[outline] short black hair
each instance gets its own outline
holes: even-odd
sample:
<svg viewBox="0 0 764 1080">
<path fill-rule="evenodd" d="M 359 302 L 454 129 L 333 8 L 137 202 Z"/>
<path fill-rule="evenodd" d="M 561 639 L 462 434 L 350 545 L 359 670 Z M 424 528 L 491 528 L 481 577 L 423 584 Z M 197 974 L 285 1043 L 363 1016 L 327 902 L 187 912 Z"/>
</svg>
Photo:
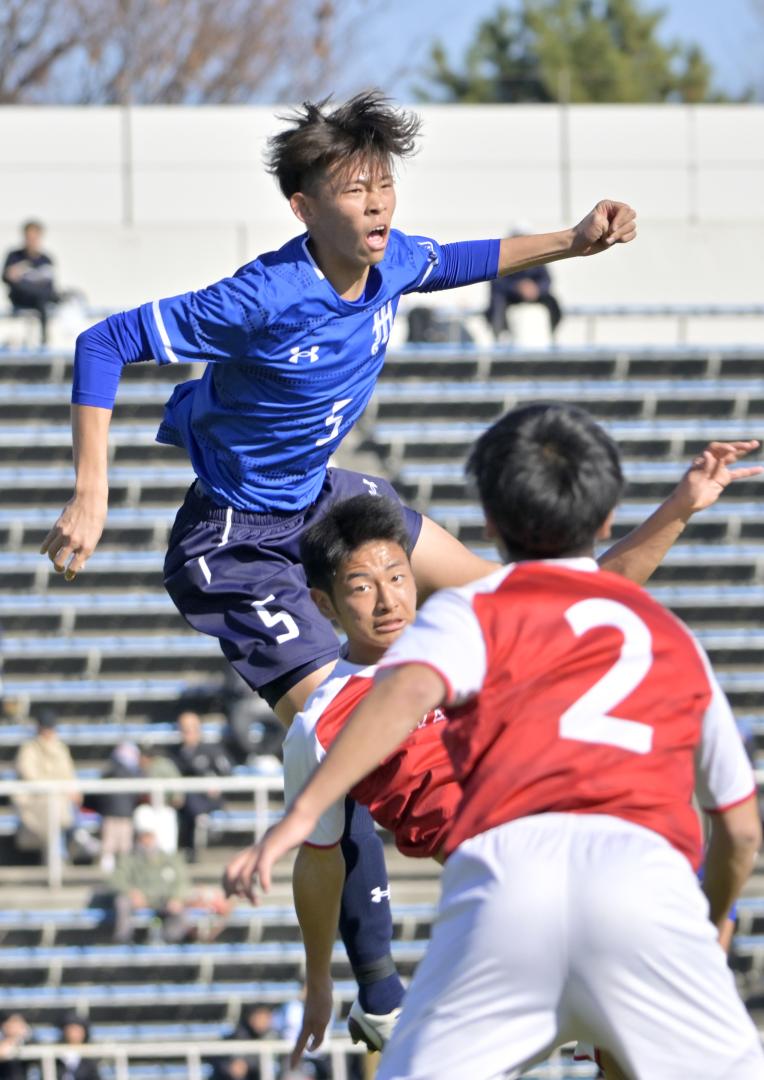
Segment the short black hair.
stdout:
<svg viewBox="0 0 764 1080">
<path fill-rule="evenodd" d="M 536 403 L 516 409 L 503 416 L 478 439 L 467 462 L 467 473 L 475 479 L 483 507 L 513 559 L 553 558 L 580 553 L 591 547 L 597 530 L 618 502 L 624 484 L 617 447 L 603 429 L 582 409 L 569 405 Z"/>
<path fill-rule="evenodd" d="M 410 551 L 410 539 L 399 505 L 389 498 L 362 494 L 336 503 L 304 532 L 300 540 L 300 556 L 309 586 L 317 588 L 331 595 L 335 577 L 343 562 L 363 544 L 375 541 L 387 541 L 397 543 L 408 555 Z"/>
<path fill-rule="evenodd" d="M 331 96 L 316 103 L 307 101 L 291 115 L 279 118 L 291 122 L 291 127 L 269 138 L 265 160 L 267 170 L 277 178 L 281 191 L 288 200 L 296 192 L 305 190 L 318 173 L 330 169 L 342 160 L 349 166 L 360 161 L 383 165 L 392 159 L 408 157 L 414 152 L 421 121 L 417 115 L 394 107 L 382 91 L 374 89 L 362 92 L 330 110 Z"/>
</svg>

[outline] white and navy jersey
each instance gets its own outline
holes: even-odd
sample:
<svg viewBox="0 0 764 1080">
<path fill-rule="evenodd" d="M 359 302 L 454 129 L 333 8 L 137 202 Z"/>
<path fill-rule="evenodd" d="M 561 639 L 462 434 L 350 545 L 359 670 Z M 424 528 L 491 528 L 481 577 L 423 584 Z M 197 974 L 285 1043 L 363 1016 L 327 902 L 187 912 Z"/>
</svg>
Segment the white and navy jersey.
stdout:
<svg viewBox="0 0 764 1080">
<path fill-rule="evenodd" d="M 379 667 L 415 662 L 427 664 L 439 673 L 447 686 L 446 705 L 451 719 L 443 735 L 464 794 L 445 845 L 449 852 L 465 839 L 517 818 L 556 812 L 613 815 L 659 833 L 698 867 L 701 856 L 701 833 L 691 799 L 696 785 L 700 805 L 709 812 L 726 810 L 755 792 L 754 777 L 728 704 L 699 645 L 682 623 L 633 583 L 599 569 L 592 558 L 518 563 L 460 589 L 441 591 L 426 601 L 414 622 L 389 649 Z"/>
<path fill-rule="evenodd" d="M 354 302 L 340 297 L 312 258 L 306 233 L 244 266 L 233 276 L 199 291 L 155 301 L 111 319 L 111 337 L 96 350 L 97 335 L 84 334 L 78 343 L 73 402 L 109 407 L 110 391 L 104 391 L 103 380 L 113 364 L 113 346 L 125 362 L 153 357 L 161 364 L 195 361 L 210 361 L 202 378 L 178 385 L 167 405 L 157 439 L 186 448 L 196 473 L 220 504 L 255 512 L 293 512 L 310 505 L 320 492 L 328 459 L 364 411 L 379 374 L 401 294 L 449 288 L 496 276 L 499 241 L 479 241 L 441 246 L 433 240 L 391 230 L 383 261 L 370 269 L 364 294 Z"/>
</svg>

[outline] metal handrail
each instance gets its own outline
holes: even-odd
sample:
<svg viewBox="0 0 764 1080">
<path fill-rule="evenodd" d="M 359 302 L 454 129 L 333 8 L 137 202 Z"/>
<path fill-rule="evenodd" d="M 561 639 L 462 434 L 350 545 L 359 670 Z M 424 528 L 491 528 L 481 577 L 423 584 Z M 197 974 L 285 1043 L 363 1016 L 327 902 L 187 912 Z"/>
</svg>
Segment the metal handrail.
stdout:
<svg viewBox="0 0 764 1080">
<path fill-rule="evenodd" d="M 293 1044 L 288 1040 L 265 1039 L 261 1040 L 206 1040 L 179 1043 L 157 1042 L 85 1044 L 74 1046 L 67 1044 L 30 1045 L 19 1048 L 15 1056 L 23 1061 L 40 1061 L 42 1069 L 42 1080 L 56 1080 L 56 1059 L 74 1051 L 84 1058 L 113 1059 L 115 1066 L 115 1080 L 129 1080 L 128 1059 L 162 1058 L 185 1058 L 188 1071 L 188 1080 L 202 1080 L 202 1057 L 259 1056 L 261 1080 L 276 1080 L 276 1057 L 292 1052 Z M 332 1076 L 337 1080 L 348 1080 L 344 1055 L 366 1053 L 366 1046 L 355 1046 L 350 1040 L 342 1038 L 328 1042 L 326 1051 L 332 1062 Z"/>
<path fill-rule="evenodd" d="M 24 780 L 0 781 L 0 796 L 7 796 L 37 794 L 48 797 L 47 809 L 46 861 L 49 887 L 60 887 L 63 877 L 63 858 L 59 840 L 61 831 L 60 804 L 54 795 L 69 794 L 146 793 L 151 795 L 153 806 L 161 806 L 163 794 L 181 794 L 187 792 L 246 792 L 252 794 L 254 806 L 253 838 L 257 841 L 268 826 L 268 795 L 283 793 L 283 775 L 276 774 L 271 776 L 222 777 L 200 777 L 105 779 L 47 780 Z"/>
</svg>

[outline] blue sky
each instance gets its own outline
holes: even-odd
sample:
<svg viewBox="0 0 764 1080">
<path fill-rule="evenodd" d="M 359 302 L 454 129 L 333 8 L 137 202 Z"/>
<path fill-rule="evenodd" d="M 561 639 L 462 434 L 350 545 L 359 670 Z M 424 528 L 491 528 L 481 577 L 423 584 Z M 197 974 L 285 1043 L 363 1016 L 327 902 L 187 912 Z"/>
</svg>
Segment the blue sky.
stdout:
<svg viewBox="0 0 764 1080">
<path fill-rule="evenodd" d="M 496 9 L 500 0 L 380 0 L 366 0 L 368 21 L 357 36 L 362 40 L 363 71 L 368 72 L 374 49 L 379 49 L 379 69 L 374 79 L 361 73 L 361 81 L 378 82 L 400 100 L 411 99 L 412 71 L 422 67 L 428 54 L 428 45 L 436 36 L 445 42 L 453 58 L 459 58 L 472 37 L 477 23 Z M 764 100 L 764 0 L 643 0 L 642 6 L 650 11 L 661 7 L 666 13 L 659 32 L 663 39 L 698 43 L 714 68 L 716 87 L 730 94 L 740 93 L 748 86 L 755 86 L 758 100 Z"/>
</svg>

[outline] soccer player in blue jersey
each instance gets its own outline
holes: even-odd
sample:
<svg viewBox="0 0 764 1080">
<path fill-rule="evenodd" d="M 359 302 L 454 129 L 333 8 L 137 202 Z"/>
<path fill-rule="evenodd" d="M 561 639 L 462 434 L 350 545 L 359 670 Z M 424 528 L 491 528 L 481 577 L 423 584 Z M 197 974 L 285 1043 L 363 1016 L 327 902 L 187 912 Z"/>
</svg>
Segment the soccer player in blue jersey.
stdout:
<svg viewBox="0 0 764 1080">
<path fill-rule="evenodd" d="M 337 635 L 312 605 L 298 554 L 300 533 L 335 500 L 360 493 L 396 495 L 381 478 L 328 467 L 329 458 L 363 412 L 376 383 L 400 297 L 411 292 L 444 290 L 560 259 L 599 253 L 635 237 L 635 212 L 623 203 L 603 200 L 575 227 L 548 234 L 447 244 L 393 230 L 395 162 L 413 153 L 420 120 L 392 107 L 380 92 L 371 90 L 335 107 L 306 103 L 270 141 L 268 165 L 305 230 L 277 251 L 263 254 L 228 278 L 199 291 L 154 301 L 104 320 L 78 337 L 72 399 L 76 490 L 41 546 L 59 571 L 74 579 L 98 544 L 106 518 L 108 427 L 123 365 L 152 358 L 161 364 L 206 360 L 204 376 L 180 384 L 168 401 L 157 440 L 186 448 L 197 478 L 176 518 L 165 563 L 165 583 L 174 603 L 192 627 L 217 638 L 228 661 L 286 724 L 333 668 L 338 652 Z M 488 566 L 426 517 L 404 508 L 420 596 L 484 576 Z M 369 816 L 350 830 L 368 829 L 353 855 L 345 851 L 349 872 L 345 895 L 355 892 L 367 908 L 371 889 L 385 890 L 384 863 L 372 865 L 373 835 Z M 351 957 L 356 976 L 375 990 L 362 1006 L 380 1014 L 397 1004 L 383 989 L 397 980 L 388 957 L 379 962 L 364 918 L 369 950 Z M 348 934 L 359 926 L 359 917 L 345 911 Z"/>
</svg>

